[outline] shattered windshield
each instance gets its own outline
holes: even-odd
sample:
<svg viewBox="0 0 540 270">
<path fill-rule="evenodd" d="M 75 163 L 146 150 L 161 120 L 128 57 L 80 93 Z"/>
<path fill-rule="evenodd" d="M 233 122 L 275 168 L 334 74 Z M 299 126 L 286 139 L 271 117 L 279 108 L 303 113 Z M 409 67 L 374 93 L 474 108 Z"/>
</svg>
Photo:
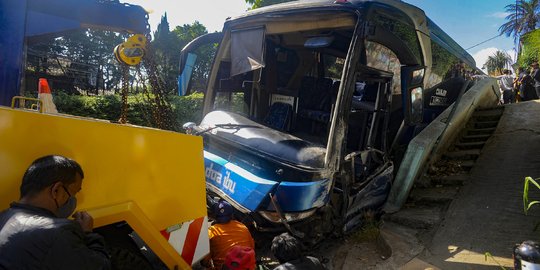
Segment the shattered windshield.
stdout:
<svg viewBox="0 0 540 270">
<path fill-rule="evenodd" d="M 271 129 L 288 134 L 317 145 L 326 145 L 332 112 L 335 105 L 344 63 L 354 30 L 356 18 L 349 13 L 334 13 L 314 14 L 304 13 L 300 16 L 278 17 L 270 21 L 235 25 L 226 33 L 216 60 L 211 85 L 207 94 L 211 94 L 211 110 L 232 112 Z"/>
</svg>

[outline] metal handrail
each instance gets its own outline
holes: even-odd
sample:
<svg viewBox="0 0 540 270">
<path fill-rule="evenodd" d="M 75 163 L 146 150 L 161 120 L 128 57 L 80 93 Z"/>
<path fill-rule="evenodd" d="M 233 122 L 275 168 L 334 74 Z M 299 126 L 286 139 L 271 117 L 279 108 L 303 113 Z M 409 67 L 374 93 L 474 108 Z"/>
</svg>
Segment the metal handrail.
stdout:
<svg viewBox="0 0 540 270">
<path fill-rule="evenodd" d="M 17 108 L 15 105 L 16 105 L 16 101 L 19 100 L 19 106 L 18 108 L 27 109 L 25 108 L 20 106 L 23 102 L 28 101 L 32 101 L 36 103 L 34 104 L 32 104 L 32 106 L 30 110 L 36 110 L 40 112 L 41 113 L 43 113 L 43 104 L 42 100 L 36 98 L 32 98 L 21 96 L 16 96 L 12 98 L 11 107 L 12 108 Z M 37 106 L 37 109 L 34 109 L 34 106 Z"/>
</svg>

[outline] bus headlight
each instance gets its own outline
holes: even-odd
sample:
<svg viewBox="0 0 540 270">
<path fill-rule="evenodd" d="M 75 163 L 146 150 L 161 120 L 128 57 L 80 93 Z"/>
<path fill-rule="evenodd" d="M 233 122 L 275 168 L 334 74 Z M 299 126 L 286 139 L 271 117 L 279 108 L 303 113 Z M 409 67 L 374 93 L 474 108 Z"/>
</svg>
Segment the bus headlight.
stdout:
<svg viewBox="0 0 540 270">
<path fill-rule="evenodd" d="M 296 212 L 284 213 L 284 216 L 287 222 L 293 222 L 301 220 L 309 217 L 315 213 L 316 209 L 312 209 L 307 211 L 301 212 Z M 280 217 L 277 212 L 263 211 L 259 211 L 258 213 L 263 217 L 269 221 L 275 223 L 281 223 Z"/>
</svg>

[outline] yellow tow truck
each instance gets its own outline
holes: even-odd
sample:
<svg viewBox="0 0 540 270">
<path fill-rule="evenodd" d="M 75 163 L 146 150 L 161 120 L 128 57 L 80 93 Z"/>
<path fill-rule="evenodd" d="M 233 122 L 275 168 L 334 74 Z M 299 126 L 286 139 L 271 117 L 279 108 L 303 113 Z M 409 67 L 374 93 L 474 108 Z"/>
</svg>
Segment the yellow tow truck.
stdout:
<svg viewBox="0 0 540 270">
<path fill-rule="evenodd" d="M 127 250 L 144 259 L 153 269 L 157 265 L 170 269 L 189 269 L 209 252 L 202 138 L 163 130 L 111 123 L 107 121 L 56 114 L 47 114 L 34 110 L 10 107 L 11 99 L 20 93 L 26 41 L 44 35 L 59 35 L 64 31 L 84 27 L 97 27 L 143 34 L 148 32 L 147 13 L 140 7 L 112 1 L 82 0 L 20 0 L 0 2 L 0 22 L 10 34 L 0 33 L 0 77 L 0 208 L 4 209 L 19 198 L 19 188 L 23 174 L 32 161 L 42 156 L 56 154 L 72 158 L 81 164 L 85 174 L 82 191 L 78 196 L 78 210 L 86 210 L 93 216 L 96 230 L 104 235 L 107 241 Z M 128 64 L 137 63 L 144 52 L 143 35 L 135 35 L 133 39 L 117 47 L 114 52 L 117 57 Z M 49 24 L 43 22 L 44 17 Z"/>
</svg>

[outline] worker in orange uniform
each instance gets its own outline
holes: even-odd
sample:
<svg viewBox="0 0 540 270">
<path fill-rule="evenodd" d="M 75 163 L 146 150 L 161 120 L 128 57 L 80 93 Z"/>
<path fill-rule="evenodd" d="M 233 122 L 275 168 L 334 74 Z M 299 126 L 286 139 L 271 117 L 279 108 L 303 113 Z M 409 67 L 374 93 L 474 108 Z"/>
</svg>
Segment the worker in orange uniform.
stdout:
<svg viewBox="0 0 540 270">
<path fill-rule="evenodd" d="M 242 246 L 254 249 L 254 241 L 248 229 L 244 224 L 233 219 L 233 207 L 226 201 L 222 200 L 214 205 L 213 207 L 215 215 L 215 223 L 209 228 L 210 250 L 210 257 L 208 257 L 203 261 L 203 265 L 210 269 L 214 269 L 221 270 L 225 260 L 228 251 L 235 246 Z"/>
</svg>

